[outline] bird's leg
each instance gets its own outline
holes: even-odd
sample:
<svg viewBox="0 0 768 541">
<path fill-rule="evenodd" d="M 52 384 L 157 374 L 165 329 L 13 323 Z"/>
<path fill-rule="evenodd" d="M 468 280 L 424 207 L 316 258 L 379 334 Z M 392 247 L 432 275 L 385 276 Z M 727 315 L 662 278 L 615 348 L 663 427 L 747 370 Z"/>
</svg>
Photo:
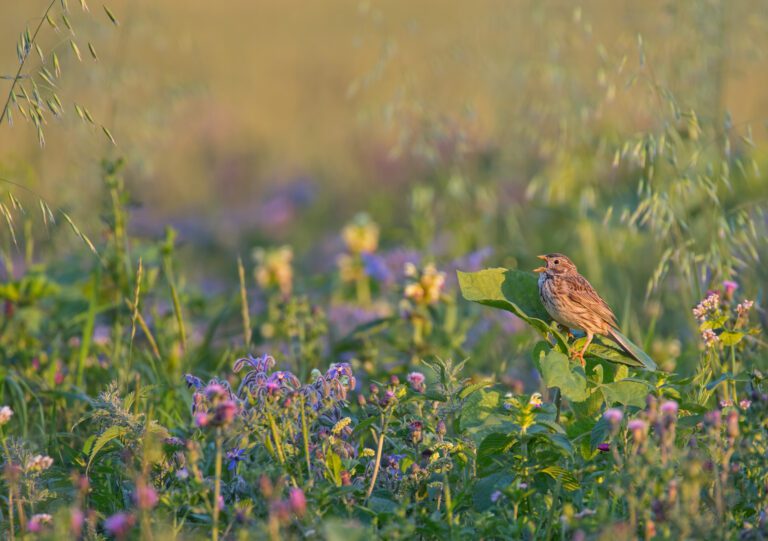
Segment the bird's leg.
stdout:
<svg viewBox="0 0 768 541">
<path fill-rule="evenodd" d="M 587 335 L 587 339 L 580 352 L 572 353 L 572 358 L 580 360 L 582 367 L 586 366 L 585 365 L 584 355 L 594 336 L 594 334 L 586 330 Z"/>
</svg>

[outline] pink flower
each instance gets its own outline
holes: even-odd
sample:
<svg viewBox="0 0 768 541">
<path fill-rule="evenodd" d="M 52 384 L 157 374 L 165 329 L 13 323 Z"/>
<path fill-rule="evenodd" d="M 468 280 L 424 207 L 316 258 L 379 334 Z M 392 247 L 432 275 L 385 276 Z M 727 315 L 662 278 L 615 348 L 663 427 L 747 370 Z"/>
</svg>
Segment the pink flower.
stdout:
<svg viewBox="0 0 768 541">
<path fill-rule="evenodd" d="M 661 411 L 666 415 L 672 417 L 676 417 L 679 410 L 679 406 L 677 402 L 673 400 L 663 402 L 661 406 Z"/>
<path fill-rule="evenodd" d="M 304 492 L 299 488 L 292 488 L 289 493 L 289 501 L 291 509 L 296 515 L 300 517 L 303 516 L 306 511 L 306 498 Z"/>
<path fill-rule="evenodd" d="M 134 501 L 138 508 L 142 510 L 149 510 L 155 507 L 158 501 L 158 497 L 157 493 L 153 487 L 141 481 L 137 483 L 137 485 L 134 494 Z"/>
<path fill-rule="evenodd" d="M 225 426 L 230 424 L 234 420 L 238 410 L 237 404 L 232 400 L 225 400 L 217 405 L 215 409 L 213 423 L 217 426 Z"/>
<path fill-rule="evenodd" d="M 425 388 L 424 381 L 425 383 L 425 377 L 422 373 L 418 372 L 412 372 L 407 375 L 407 380 L 411 385 L 414 391 L 419 392 L 423 392 Z"/>
<path fill-rule="evenodd" d="M 195 425 L 200 428 L 203 428 L 209 424 L 209 417 L 208 413 L 203 412 L 199 412 L 195 414 L 194 419 Z"/>
<path fill-rule="evenodd" d="M 27 524 L 27 528 L 30 532 L 34 533 L 38 533 L 42 531 L 45 524 L 50 524 L 52 520 L 52 516 L 49 514 L 34 514 L 30 519 Z"/>
<path fill-rule="evenodd" d="M 638 443 L 642 443 L 645 439 L 648 430 L 648 426 L 647 422 L 641 419 L 634 419 L 628 422 L 627 428 L 632 432 L 633 437 Z"/>
<path fill-rule="evenodd" d="M 104 524 L 104 528 L 107 533 L 119 539 L 124 538 L 130 531 L 135 521 L 135 517 L 125 512 L 119 512 L 105 519 Z"/>
<path fill-rule="evenodd" d="M 82 510 L 76 508 L 72 508 L 70 515 L 70 531 L 74 537 L 78 537 L 81 535 L 84 522 L 85 516 Z"/>
<path fill-rule="evenodd" d="M 607 422 L 613 426 L 618 425 L 622 421 L 623 417 L 623 413 L 620 409 L 616 408 L 611 408 L 604 411 L 603 417 Z"/>
<path fill-rule="evenodd" d="M 208 399 L 212 400 L 224 398 L 227 394 L 225 387 L 218 383 L 211 383 L 205 387 L 205 393 Z"/>
<path fill-rule="evenodd" d="M 727 280 L 722 283 L 724 290 L 724 296 L 727 298 L 731 298 L 733 292 L 740 286 L 734 281 Z"/>
</svg>

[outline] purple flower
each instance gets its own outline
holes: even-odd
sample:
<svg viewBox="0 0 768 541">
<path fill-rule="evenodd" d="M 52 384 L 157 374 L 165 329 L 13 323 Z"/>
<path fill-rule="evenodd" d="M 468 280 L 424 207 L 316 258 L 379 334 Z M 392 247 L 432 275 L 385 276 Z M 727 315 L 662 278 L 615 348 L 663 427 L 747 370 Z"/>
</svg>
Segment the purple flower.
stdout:
<svg viewBox="0 0 768 541">
<path fill-rule="evenodd" d="M 622 421 L 623 417 L 623 412 L 619 409 L 615 408 L 611 408 L 604 411 L 603 417 L 607 422 L 613 426 L 618 425 Z"/>
<path fill-rule="evenodd" d="M 239 462 L 243 461 L 245 458 L 245 450 L 238 448 L 233 448 L 226 453 L 226 457 L 229 461 L 228 466 L 228 470 L 232 471 L 236 469 Z"/>
<path fill-rule="evenodd" d="M 373 253 L 362 253 L 361 255 L 365 273 L 368 276 L 379 282 L 387 284 L 391 283 L 394 279 L 393 273 L 390 270 L 384 258 Z"/>
<path fill-rule="evenodd" d="M 497 490 L 491 494 L 490 498 L 493 503 L 496 503 L 502 496 L 502 495 L 501 491 Z"/>
<path fill-rule="evenodd" d="M 610 449 L 610 445 L 607 443 L 600 443 L 599 445 L 598 443 L 597 449 L 602 452 L 608 452 Z"/>
<path fill-rule="evenodd" d="M 201 379 L 194 376 L 190 374 L 185 374 L 185 378 L 188 388 L 202 389 L 204 385 Z"/>
<path fill-rule="evenodd" d="M 104 528 L 107 533 L 119 539 L 124 538 L 130 531 L 136 519 L 131 515 L 125 512 L 119 512 L 105 519 L 104 524 Z"/>
</svg>

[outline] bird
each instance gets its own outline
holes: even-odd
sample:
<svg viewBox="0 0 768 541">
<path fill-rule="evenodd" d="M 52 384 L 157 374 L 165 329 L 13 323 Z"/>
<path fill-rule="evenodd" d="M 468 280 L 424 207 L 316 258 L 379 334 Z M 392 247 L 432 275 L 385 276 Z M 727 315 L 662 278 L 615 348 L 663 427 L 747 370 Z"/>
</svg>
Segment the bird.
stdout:
<svg viewBox="0 0 768 541">
<path fill-rule="evenodd" d="M 547 312 L 559 324 L 570 329 L 584 330 L 587 338 L 581 350 L 572 352 L 571 357 L 580 361 L 585 366 L 584 355 L 595 335 L 608 336 L 618 343 L 626 353 L 641 363 L 646 364 L 633 350 L 631 343 L 618 329 L 616 317 L 611 309 L 588 281 L 579 273 L 575 264 L 566 256 L 560 252 L 536 256 L 546 262 L 546 266 L 540 266 L 532 271 L 539 273 L 538 288 L 540 298 Z"/>
</svg>

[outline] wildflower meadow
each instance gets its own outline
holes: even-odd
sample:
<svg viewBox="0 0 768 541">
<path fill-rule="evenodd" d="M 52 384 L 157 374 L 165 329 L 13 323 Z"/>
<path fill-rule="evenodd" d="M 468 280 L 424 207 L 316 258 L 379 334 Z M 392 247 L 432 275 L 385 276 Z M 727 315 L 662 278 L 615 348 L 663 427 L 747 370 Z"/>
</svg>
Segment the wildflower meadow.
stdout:
<svg viewBox="0 0 768 541">
<path fill-rule="evenodd" d="M 0 360 L 0 539 L 17 540 L 368 540 L 372 539 L 479 540 L 768 539 L 768 369 L 766 289 L 768 282 L 768 96 L 766 81 L 768 10 L 765 2 L 589 2 L 581 6 L 550 2 L 325 2 L 303 8 L 269 0 L 218 3 L 130 0 L 32 0 L 0 4 Z M 541 254 L 566 254 L 615 315 L 617 335 L 595 337 L 556 322 L 541 297 Z"/>
</svg>

